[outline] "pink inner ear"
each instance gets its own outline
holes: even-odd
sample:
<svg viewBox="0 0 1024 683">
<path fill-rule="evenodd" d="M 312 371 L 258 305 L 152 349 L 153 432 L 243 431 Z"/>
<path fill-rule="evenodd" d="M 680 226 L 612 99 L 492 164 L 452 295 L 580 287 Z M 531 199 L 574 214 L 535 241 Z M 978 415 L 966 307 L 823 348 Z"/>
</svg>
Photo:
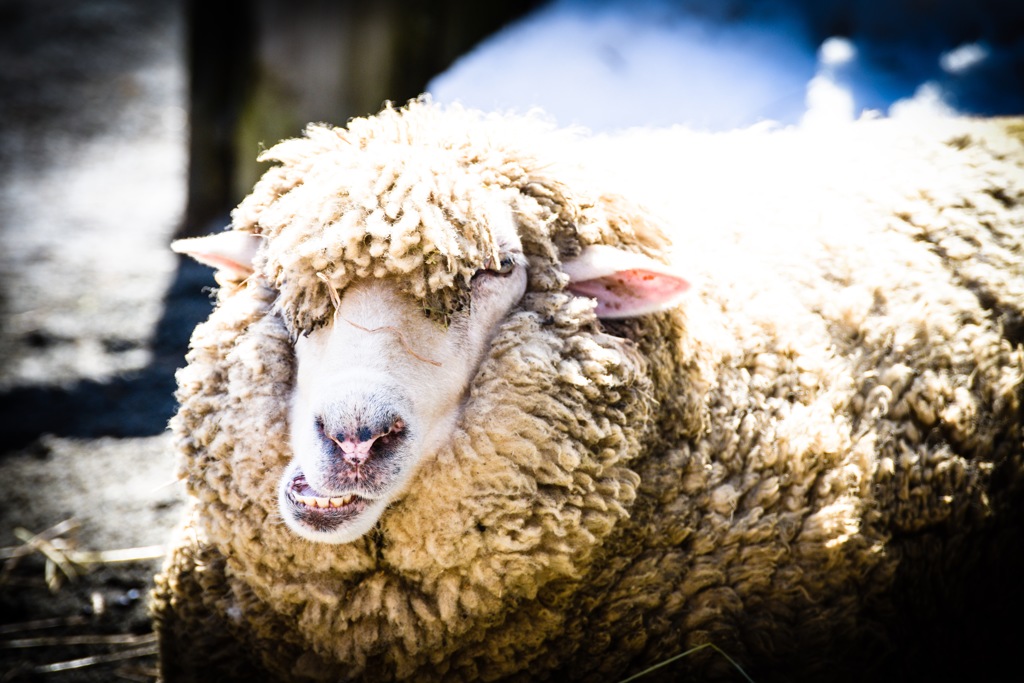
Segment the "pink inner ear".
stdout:
<svg viewBox="0 0 1024 683">
<path fill-rule="evenodd" d="M 217 269 L 229 271 L 234 275 L 244 278 L 251 274 L 253 270 L 251 264 L 238 262 L 239 261 L 222 254 L 207 252 L 189 253 L 190 256 L 201 263 L 208 265 Z"/>
<path fill-rule="evenodd" d="M 578 295 L 596 299 L 598 303 L 595 311 L 598 317 L 609 318 L 631 317 L 670 308 L 690 286 L 689 282 L 679 276 L 643 269 L 629 269 L 620 271 L 601 277 L 570 283 L 569 290 Z"/>
<path fill-rule="evenodd" d="M 253 260 L 261 240 L 258 236 L 243 232 L 230 230 L 221 233 L 200 237 L 176 240 L 170 244 L 172 251 L 190 256 L 199 262 L 217 268 L 217 278 L 240 283 L 253 273 Z"/>
</svg>

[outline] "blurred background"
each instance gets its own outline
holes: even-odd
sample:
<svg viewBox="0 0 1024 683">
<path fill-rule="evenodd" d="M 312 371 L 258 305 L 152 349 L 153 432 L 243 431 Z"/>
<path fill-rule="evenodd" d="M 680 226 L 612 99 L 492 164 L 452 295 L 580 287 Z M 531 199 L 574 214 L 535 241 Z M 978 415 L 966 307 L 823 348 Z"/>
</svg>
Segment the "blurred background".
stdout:
<svg viewBox="0 0 1024 683">
<path fill-rule="evenodd" d="M 435 99 L 489 109 L 545 109 L 555 121 L 607 132 L 638 126 L 683 125 L 708 131 L 757 125 L 828 126 L 866 117 L 929 112 L 991 116 L 1024 114 L 1024 4 L 1018 0 L 569 0 L 332 2 L 328 0 L 0 0 L 0 563 L 0 680 L 153 680 L 154 645 L 144 607 L 145 593 L 181 504 L 165 425 L 174 411 L 174 370 L 183 365 L 189 333 L 210 311 L 210 272 L 176 257 L 166 248 L 171 239 L 222 229 L 232 208 L 263 171 L 255 156 L 281 138 L 297 136 L 308 121 L 344 122 L 429 91 Z"/>
</svg>

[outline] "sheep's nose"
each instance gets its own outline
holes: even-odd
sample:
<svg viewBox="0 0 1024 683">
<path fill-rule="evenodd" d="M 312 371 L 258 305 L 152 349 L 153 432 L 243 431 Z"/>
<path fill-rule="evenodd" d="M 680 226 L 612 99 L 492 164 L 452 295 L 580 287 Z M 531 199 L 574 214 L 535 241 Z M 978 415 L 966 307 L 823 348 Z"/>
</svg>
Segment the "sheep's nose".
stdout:
<svg viewBox="0 0 1024 683">
<path fill-rule="evenodd" d="M 373 457 L 384 454 L 394 442 L 402 438 L 405 430 L 405 422 L 400 418 L 389 418 L 376 425 L 364 424 L 356 424 L 344 429 L 334 430 L 327 428 L 323 420 L 318 419 L 316 425 L 320 436 L 335 447 L 337 456 L 350 466 L 360 466 Z"/>
</svg>

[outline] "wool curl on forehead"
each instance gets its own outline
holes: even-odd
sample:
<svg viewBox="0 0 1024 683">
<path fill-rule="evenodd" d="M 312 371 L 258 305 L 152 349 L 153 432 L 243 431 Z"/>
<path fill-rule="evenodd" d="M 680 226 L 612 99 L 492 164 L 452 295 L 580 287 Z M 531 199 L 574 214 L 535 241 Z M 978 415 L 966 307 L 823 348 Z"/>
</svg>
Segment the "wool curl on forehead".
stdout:
<svg viewBox="0 0 1024 683">
<path fill-rule="evenodd" d="M 530 183 L 538 163 L 507 140 L 524 139 L 522 130 L 509 130 L 508 119 L 498 119 L 456 107 L 443 109 L 417 100 L 399 111 L 389 107 L 373 118 L 353 119 L 345 129 L 318 124 L 306 128 L 305 137 L 284 141 L 262 154 L 259 160 L 276 162 L 232 214 L 233 228 L 267 237 L 254 266 L 279 293 L 278 306 L 294 335 L 328 324 L 333 314 L 332 298 L 358 279 L 391 277 L 422 305 L 427 315 L 443 323 L 468 304 L 471 276 L 499 258 L 498 222 L 521 219 L 522 189 Z M 544 216 L 534 228 L 546 233 L 558 219 L 575 224 L 576 216 Z M 548 123 L 527 118 L 519 127 L 551 137 Z"/>
</svg>

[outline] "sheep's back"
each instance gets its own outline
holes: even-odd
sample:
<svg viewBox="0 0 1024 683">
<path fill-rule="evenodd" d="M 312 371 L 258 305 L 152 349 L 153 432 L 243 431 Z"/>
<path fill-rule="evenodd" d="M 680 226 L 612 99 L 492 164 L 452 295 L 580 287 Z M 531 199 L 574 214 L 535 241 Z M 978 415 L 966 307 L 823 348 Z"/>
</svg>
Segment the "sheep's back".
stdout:
<svg viewBox="0 0 1024 683">
<path fill-rule="evenodd" d="M 956 633 L 964 649 L 994 636 L 988 611 L 974 606 L 980 596 L 1000 614 L 1024 599 L 1009 576 L 1024 565 L 1019 549 L 1022 473 L 1021 407 L 1024 360 L 1020 322 L 1024 298 L 1024 150 L 1019 122 L 863 122 L 827 135 L 803 131 L 753 131 L 716 135 L 671 131 L 631 139 L 628 153 L 607 141 L 637 164 L 613 171 L 672 226 L 677 262 L 697 285 L 687 313 L 691 334 L 715 350 L 715 382 L 709 392 L 710 428 L 702 438 L 663 443 L 661 455 L 640 467 L 644 493 L 633 516 L 665 550 L 627 571 L 624 594 L 665 585 L 659 599 L 677 613 L 633 640 L 650 661 L 671 651 L 673 634 L 686 632 L 685 645 L 713 642 L 746 659 L 796 657 L 806 669 L 832 662 L 842 648 L 920 647 L 920 633 Z"/>
</svg>

